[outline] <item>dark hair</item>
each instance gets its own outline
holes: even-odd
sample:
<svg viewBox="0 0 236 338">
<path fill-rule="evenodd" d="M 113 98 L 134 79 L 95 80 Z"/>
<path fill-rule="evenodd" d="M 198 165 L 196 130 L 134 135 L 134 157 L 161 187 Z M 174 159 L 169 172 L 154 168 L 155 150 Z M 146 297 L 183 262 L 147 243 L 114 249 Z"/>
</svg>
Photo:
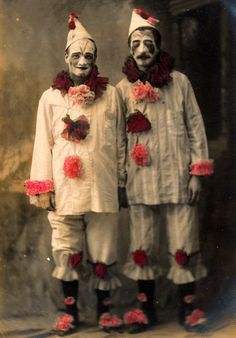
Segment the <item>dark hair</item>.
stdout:
<svg viewBox="0 0 236 338">
<path fill-rule="evenodd" d="M 150 30 L 153 34 L 155 42 L 158 48 L 160 49 L 161 45 L 161 39 L 162 39 L 161 35 L 159 31 L 151 27 L 147 27 L 143 26 L 145 27 L 140 27 L 133 31 L 130 35 L 128 39 L 128 45 L 130 48 L 131 38 L 132 35 L 135 31 L 140 30 L 138 31 Z"/>
</svg>

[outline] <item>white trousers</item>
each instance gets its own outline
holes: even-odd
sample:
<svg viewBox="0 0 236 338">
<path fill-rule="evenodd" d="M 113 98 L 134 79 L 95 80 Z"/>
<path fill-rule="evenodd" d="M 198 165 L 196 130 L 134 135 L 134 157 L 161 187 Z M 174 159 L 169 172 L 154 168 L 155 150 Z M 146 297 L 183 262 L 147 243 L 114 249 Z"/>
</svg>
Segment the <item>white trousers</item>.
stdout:
<svg viewBox="0 0 236 338">
<path fill-rule="evenodd" d="M 136 280 L 141 279 L 154 279 L 157 275 L 162 273 L 159 259 L 160 248 L 163 243 L 163 239 L 166 238 L 168 256 L 169 254 L 170 268 L 167 277 L 177 284 L 182 284 L 194 281 L 206 276 L 206 270 L 201 261 L 199 238 L 199 224 L 197 207 L 183 204 L 168 204 L 164 205 L 157 205 L 153 206 L 145 205 L 130 205 L 130 220 L 131 218 L 130 233 L 131 238 L 130 247 L 130 254 L 128 260 L 123 269 L 124 274 L 131 278 Z M 132 255 L 137 250 L 143 250 L 147 255 L 149 263 L 145 266 L 141 267 L 134 262 Z M 189 261 L 187 265 L 181 265 L 177 263 L 175 257 L 177 250 L 180 250 L 188 255 Z"/>
<path fill-rule="evenodd" d="M 97 213 L 91 212 L 80 215 L 75 215 L 61 216 L 49 211 L 48 218 L 52 228 L 52 247 L 53 255 L 56 267 L 53 273 L 53 276 L 59 279 L 68 281 L 79 279 L 79 273 L 69 265 L 69 260 L 70 256 L 82 251 L 85 258 L 85 265 L 91 265 L 97 263 L 102 263 L 108 266 L 117 262 L 117 247 L 118 225 L 118 213 Z M 115 288 L 117 279 L 116 279 L 111 272 L 107 277 L 102 280 L 95 282 L 97 283 L 96 287 L 103 289 Z"/>
</svg>

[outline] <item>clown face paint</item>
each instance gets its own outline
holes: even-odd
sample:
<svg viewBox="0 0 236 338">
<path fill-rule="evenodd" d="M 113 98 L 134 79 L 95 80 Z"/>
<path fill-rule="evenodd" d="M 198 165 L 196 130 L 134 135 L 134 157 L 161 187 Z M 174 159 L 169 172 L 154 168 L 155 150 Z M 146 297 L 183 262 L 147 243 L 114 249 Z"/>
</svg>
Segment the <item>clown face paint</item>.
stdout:
<svg viewBox="0 0 236 338">
<path fill-rule="evenodd" d="M 145 72 L 154 62 L 159 51 L 159 50 L 156 44 L 152 31 L 151 31 L 147 29 L 142 31 L 141 30 L 137 30 L 132 33 L 130 43 L 130 52 L 133 57 L 135 60 L 137 65 L 140 70 Z"/>
<path fill-rule="evenodd" d="M 87 39 L 81 39 L 73 43 L 68 49 L 68 53 L 65 57 L 65 61 L 68 65 L 70 74 L 75 83 L 80 83 L 85 81 L 88 77 L 96 60 L 96 49 L 95 45 L 91 40 Z"/>
</svg>

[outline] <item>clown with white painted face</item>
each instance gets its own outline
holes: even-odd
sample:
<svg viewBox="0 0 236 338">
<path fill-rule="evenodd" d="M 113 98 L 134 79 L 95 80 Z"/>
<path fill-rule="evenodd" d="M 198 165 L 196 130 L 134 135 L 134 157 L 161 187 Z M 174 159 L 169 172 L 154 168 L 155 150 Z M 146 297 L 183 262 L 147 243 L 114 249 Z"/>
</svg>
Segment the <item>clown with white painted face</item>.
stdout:
<svg viewBox="0 0 236 338">
<path fill-rule="evenodd" d="M 119 197 L 124 190 L 125 180 L 125 123 L 115 88 L 108 84 L 108 78 L 100 77 L 95 63 L 97 52 L 94 40 L 79 21 L 76 13 L 71 13 L 69 24 L 69 30 L 65 52 L 65 61 L 68 66 L 68 71 L 61 71 L 55 78 L 51 87 L 44 92 L 39 102 L 37 118 L 36 132 L 30 179 L 25 182 L 27 193 L 30 197 L 31 204 L 49 210 L 48 218 L 52 228 L 52 250 L 56 267 L 53 272 L 53 276 L 61 281 L 64 298 L 66 313 L 58 318 L 55 327 L 55 333 L 61 336 L 69 334 L 78 329 L 79 323 L 77 304 L 79 290 L 78 285 L 78 280 L 86 276 L 91 278 L 97 297 L 97 315 L 99 326 L 106 331 L 120 327 L 122 323 L 120 318 L 110 311 L 110 292 L 121 285 L 116 273 Z"/>
<path fill-rule="evenodd" d="M 137 333 L 146 330 L 157 323 L 155 304 L 155 279 L 161 272 L 159 254 L 163 236 L 160 229 L 165 230 L 167 234 L 170 266 L 167 276 L 172 282 L 178 286 L 179 322 L 188 330 L 196 331 L 201 330 L 206 318 L 203 312 L 196 307 L 195 300 L 195 285 L 198 280 L 206 276 L 207 272 L 201 261 L 199 238 L 199 226 L 197 206 L 201 189 L 200 177 L 211 175 L 213 171 L 213 161 L 208 158 L 208 147 L 203 120 L 191 84 L 185 75 L 173 69 L 173 59 L 161 49 L 161 36 L 159 30 L 159 21 L 137 7 L 132 14 L 128 38 L 130 53 L 126 60 L 122 70 L 126 77 L 118 83 L 117 88 L 123 101 L 123 107 L 126 120 L 127 144 L 127 182 L 126 186 L 130 216 L 130 247 L 128 257 L 123 269 L 123 274 L 137 282 L 139 292 L 137 302 L 140 308 L 126 312 L 124 316 L 124 321 L 130 333 Z"/>
<path fill-rule="evenodd" d="M 76 85 L 83 83 L 87 80 L 91 72 L 96 60 L 96 48 L 95 44 L 92 40 L 86 39 L 81 39 L 76 41 L 66 49 L 65 61 L 68 65 L 70 77 Z"/>
</svg>

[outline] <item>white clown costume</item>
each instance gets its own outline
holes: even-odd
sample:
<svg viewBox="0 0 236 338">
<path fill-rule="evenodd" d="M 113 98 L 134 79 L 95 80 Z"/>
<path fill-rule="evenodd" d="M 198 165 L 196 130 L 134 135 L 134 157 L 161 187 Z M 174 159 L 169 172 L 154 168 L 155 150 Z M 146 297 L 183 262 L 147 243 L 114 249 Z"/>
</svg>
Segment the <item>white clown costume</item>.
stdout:
<svg viewBox="0 0 236 338">
<path fill-rule="evenodd" d="M 208 149 L 203 121 L 191 84 L 185 75 L 170 68 L 171 61 L 167 53 L 160 50 L 156 63 L 150 67 L 149 72 L 140 71 L 132 56 L 128 57 L 122 71 L 128 76 L 118 83 L 117 88 L 123 102 L 123 109 L 127 124 L 127 182 L 126 186 L 131 220 L 131 240 L 129 257 L 123 269 L 124 274 L 131 279 L 139 281 L 139 292 L 149 292 L 143 281 L 152 281 L 161 273 L 158 258 L 159 247 L 162 240 L 160 228 L 163 223 L 167 233 L 170 268 L 168 276 L 175 284 L 181 285 L 191 283 L 207 275 L 206 268 L 202 265 L 199 244 L 197 205 L 189 205 L 188 183 L 192 175 L 203 176 L 212 174 L 213 168 L 213 161 L 208 159 Z M 153 18 L 147 13 L 138 8 L 133 11 L 129 31 L 129 40 L 135 31 L 144 28 L 158 31 L 158 20 Z M 155 320 L 151 314 L 153 299 L 149 299 L 151 304 L 146 313 L 150 321 Z M 153 298 L 154 283 L 150 294 Z"/>
<path fill-rule="evenodd" d="M 63 281 L 63 289 L 70 287 L 65 296 L 67 300 L 72 288 L 76 294 L 76 284 L 71 284 L 80 278 L 85 265 L 91 272 L 91 277 L 94 281 L 94 287 L 99 294 L 98 305 L 98 315 L 106 311 L 100 311 L 103 304 L 99 303 L 102 290 L 107 297 L 110 290 L 115 289 L 120 286 L 120 282 L 113 270 L 117 261 L 117 226 L 119 205 L 118 204 L 118 187 L 124 187 L 125 183 L 125 127 L 116 90 L 113 86 L 109 85 L 107 78 L 99 77 L 96 65 L 94 65 L 87 81 L 79 86 L 75 86 L 68 72 L 63 71 L 57 75 L 51 88 L 44 92 L 39 102 L 37 117 L 36 131 L 30 179 L 25 182 L 26 188 L 32 204 L 36 204 L 37 195 L 51 192 L 55 193 L 55 210 L 49 212 L 48 218 L 52 228 L 52 242 L 53 254 L 56 265 L 53 276 Z M 76 42 L 86 39 L 95 42 L 79 21 L 76 14 L 72 13 L 70 17 L 69 32 L 66 47 L 66 51 Z M 73 315 L 72 323 L 76 326 L 78 321 L 76 309 L 68 313 Z M 64 332 L 61 318 L 57 325 L 57 331 Z M 70 326 L 70 319 L 67 320 L 66 332 L 71 333 Z M 76 301 L 76 296 L 72 298 Z"/>
</svg>

